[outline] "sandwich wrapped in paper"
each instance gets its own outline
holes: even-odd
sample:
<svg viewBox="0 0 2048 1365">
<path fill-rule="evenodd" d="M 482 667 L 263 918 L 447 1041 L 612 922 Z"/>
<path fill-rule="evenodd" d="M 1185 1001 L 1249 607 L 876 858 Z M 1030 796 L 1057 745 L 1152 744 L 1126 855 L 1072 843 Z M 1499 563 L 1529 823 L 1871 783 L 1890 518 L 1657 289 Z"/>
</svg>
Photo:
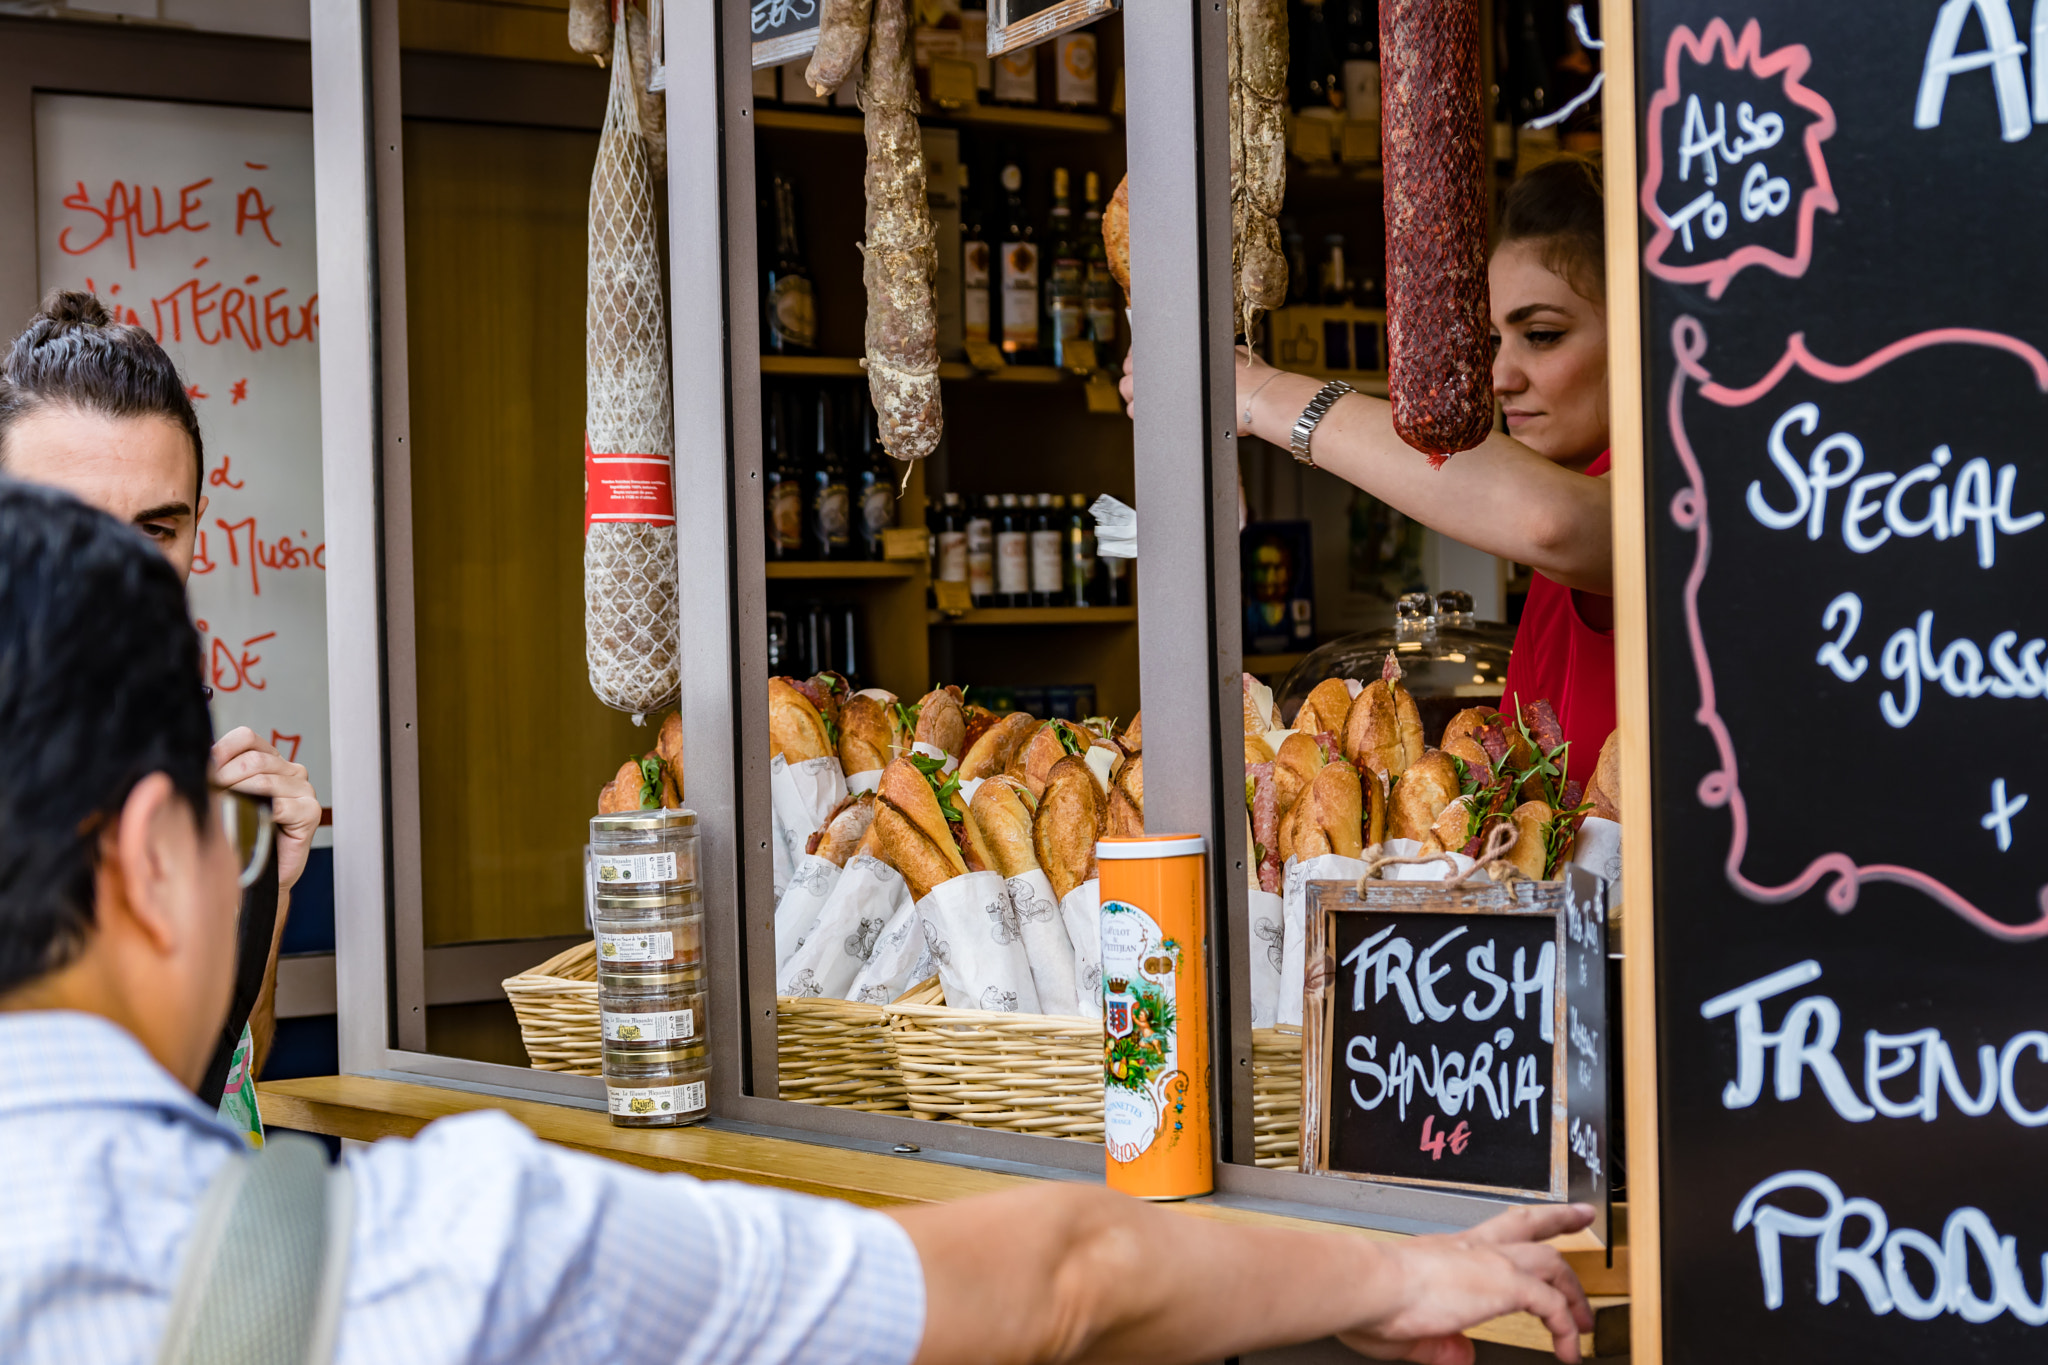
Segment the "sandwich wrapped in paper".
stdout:
<svg viewBox="0 0 2048 1365">
<path fill-rule="evenodd" d="M 942 770 L 942 761 L 914 753 L 885 769 L 878 792 L 879 809 L 872 829 L 880 856 L 901 872 L 912 891 L 926 947 L 936 967 L 949 1007 L 1031 1013 L 1042 1012 L 1020 924 L 993 854 L 969 810 L 958 804 L 958 779 Z"/>
<path fill-rule="evenodd" d="M 812 837 L 849 793 L 838 755 L 838 718 L 847 683 L 838 674 L 823 674 L 808 680 L 775 677 L 769 682 L 770 790 L 777 835 L 791 872 Z M 779 880 L 778 896 L 785 890 Z"/>
<path fill-rule="evenodd" d="M 1051 1015 L 1079 1015 L 1073 942 L 1058 912 L 1058 898 L 1035 853 L 1034 818 L 1038 804 L 1020 780 L 999 775 L 982 782 L 970 805 L 969 815 L 1002 877 L 1018 922 L 1042 1012 Z"/>
<path fill-rule="evenodd" d="M 843 867 L 856 852 L 872 822 L 876 803 L 871 793 L 850 794 L 809 839 L 804 854 L 795 861 L 788 882 L 777 901 L 774 918 L 777 968 L 780 972 L 818 922 L 824 906 L 839 881 Z"/>
<path fill-rule="evenodd" d="M 891 761 L 909 751 L 911 739 L 903 721 L 903 710 L 894 694 L 880 689 L 866 689 L 849 697 L 839 711 L 838 754 L 850 791 L 872 791 L 879 782 L 880 772 Z"/>
<path fill-rule="evenodd" d="M 1047 769 L 1032 828 L 1033 850 L 1060 907 L 1060 915 L 1073 946 L 1077 1010 L 1087 1018 L 1101 1016 L 1101 960 L 1099 918 L 1099 898 L 1095 846 L 1104 833 L 1108 802 L 1084 758 L 1069 754 Z"/>
<path fill-rule="evenodd" d="M 903 876 L 874 855 L 874 833 L 872 825 L 859 851 L 849 858 L 821 905 L 812 925 L 778 969 L 776 993 L 781 996 L 847 999 L 892 922 L 910 911 L 913 897 Z M 778 906 L 778 941 L 780 936 L 780 910 Z"/>
</svg>

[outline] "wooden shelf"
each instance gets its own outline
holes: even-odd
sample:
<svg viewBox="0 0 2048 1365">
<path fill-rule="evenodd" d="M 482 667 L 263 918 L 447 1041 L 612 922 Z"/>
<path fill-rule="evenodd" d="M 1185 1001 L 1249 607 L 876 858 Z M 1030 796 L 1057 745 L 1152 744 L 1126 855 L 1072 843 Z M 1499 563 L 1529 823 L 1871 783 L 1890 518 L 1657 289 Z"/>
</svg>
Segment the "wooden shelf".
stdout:
<svg viewBox="0 0 2048 1365">
<path fill-rule="evenodd" d="M 865 372 L 858 357 L 763 355 L 760 361 L 762 374 L 830 377 L 862 377 Z M 949 381 L 980 381 L 998 383 L 1054 384 L 1071 378 L 1078 381 L 1080 377 L 1052 366 L 1013 366 L 997 372 L 983 372 L 961 362 L 944 362 L 939 369 L 939 378 Z"/>
<path fill-rule="evenodd" d="M 998 106 L 978 106 L 973 108 L 923 116 L 920 121 L 930 125 L 998 128 L 1013 131 L 1029 130 L 1073 134 L 1110 134 L 1117 129 L 1113 119 L 1105 115 Z M 799 109 L 757 108 L 753 115 L 757 127 L 810 132 L 859 135 L 864 131 L 862 116 L 858 112 L 835 113 Z"/>
<path fill-rule="evenodd" d="M 905 579 L 917 576 L 924 565 L 914 561 L 850 561 L 788 562 L 767 562 L 765 568 L 768 579 L 803 580 L 818 580 Z"/>
<path fill-rule="evenodd" d="M 1121 607 L 1084 607 L 979 608 L 954 617 L 934 610 L 928 613 L 928 619 L 934 625 L 973 626 L 1088 625 L 1115 625 L 1136 623 L 1138 610 L 1133 606 Z"/>
</svg>

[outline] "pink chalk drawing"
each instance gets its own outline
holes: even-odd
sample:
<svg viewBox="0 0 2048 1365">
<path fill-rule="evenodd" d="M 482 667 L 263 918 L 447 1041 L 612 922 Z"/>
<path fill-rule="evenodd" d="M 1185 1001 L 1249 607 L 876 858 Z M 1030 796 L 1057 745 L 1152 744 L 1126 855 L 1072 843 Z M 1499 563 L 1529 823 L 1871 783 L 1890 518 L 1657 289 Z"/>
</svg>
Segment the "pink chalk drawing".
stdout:
<svg viewBox="0 0 2048 1365">
<path fill-rule="evenodd" d="M 1837 129 L 1830 102 L 1801 83 L 1811 64 L 1810 51 L 1800 43 L 1763 53 L 1760 23 L 1751 18 L 1737 39 L 1724 19 L 1715 18 L 1697 35 L 1683 25 L 1674 30 L 1666 49 L 1663 82 L 1647 108 L 1647 164 L 1640 195 L 1641 208 L 1655 229 L 1644 255 L 1645 269 L 1659 278 L 1683 284 L 1706 283 L 1708 298 L 1720 299 L 1741 269 L 1757 264 L 1788 278 L 1803 277 L 1811 261 L 1815 214 L 1840 211 L 1821 146 Z M 1725 257 L 1683 265 L 1664 259 L 1682 230 L 1657 202 L 1663 182 L 1663 119 L 1683 98 L 1680 80 L 1681 57 L 1702 68 L 1712 63 L 1718 48 L 1728 71 L 1745 69 L 1762 82 L 1781 77 L 1784 98 L 1814 116 L 1802 135 L 1811 184 L 1800 193 L 1796 213 L 1796 246 L 1791 256 L 1754 242 L 1739 246 Z"/>
<path fill-rule="evenodd" d="M 1820 362 L 1807 348 L 1802 334 L 1790 335 L 1782 357 L 1758 383 L 1735 389 L 1716 382 L 1701 363 L 1708 345 L 1703 325 L 1693 317 L 1683 315 L 1672 325 L 1671 344 L 1677 364 L 1667 399 L 1667 419 L 1674 447 L 1689 484 L 1670 500 L 1672 522 L 1695 535 L 1695 553 L 1684 586 L 1684 616 L 1700 700 L 1694 719 L 1711 734 L 1719 765 L 1699 781 L 1696 791 L 1703 807 L 1729 810 L 1732 831 L 1724 868 L 1729 884 L 1742 896 L 1763 904 L 1781 904 L 1798 898 L 1829 877 L 1835 879 L 1825 892 L 1826 904 L 1839 915 L 1854 910 L 1863 884 L 1888 883 L 1910 886 L 1992 938 L 2019 943 L 2048 937 L 2048 884 L 2037 891 L 2038 918 L 2014 925 L 1994 917 L 1932 875 L 1913 868 L 1888 864 L 1860 865 L 1847 853 L 1828 853 L 1813 859 L 1799 875 L 1774 887 L 1758 883 L 1743 873 L 1750 824 L 1730 728 L 1720 715 L 1714 671 L 1698 609 L 1711 553 L 1705 477 L 1685 426 L 1685 393 L 1691 384 L 1705 400 L 1730 408 L 1746 406 L 1765 396 L 1794 368 L 1830 384 L 1853 382 L 1906 355 L 1937 346 L 1966 345 L 2005 351 L 2028 365 L 2037 389 L 2048 394 L 2048 357 L 2023 341 L 1997 333 L 1961 328 L 1936 329 L 1901 339 L 1848 366 Z"/>
</svg>

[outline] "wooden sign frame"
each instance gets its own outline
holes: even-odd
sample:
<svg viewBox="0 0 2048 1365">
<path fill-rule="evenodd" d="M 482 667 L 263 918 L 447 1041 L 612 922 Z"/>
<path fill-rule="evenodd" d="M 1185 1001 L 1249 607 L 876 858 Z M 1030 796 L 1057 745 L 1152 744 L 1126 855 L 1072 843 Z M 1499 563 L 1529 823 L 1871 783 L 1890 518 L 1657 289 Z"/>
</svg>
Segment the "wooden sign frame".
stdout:
<svg viewBox="0 0 2048 1365">
<path fill-rule="evenodd" d="M 820 11 L 825 0 L 747 0 L 750 20 L 765 13 L 772 15 L 784 9 L 810 8 L 808 17 L 812 20 L 808 27 L 751 43 L 751 66 L 756 69 L 779 66 L 815 51 L 818 39 Z"/>
<path fill-rule="evenodd" d="M 1610 412 L 1614 631 L 1617 715 L 1623 773 L 1621 811 L 1629 849 L 1623 861 L 1621 909 L 1617 914 L 1623 947 L 1622 997 L 1614 1018 L 1631 1045 L 1626 1049 L 1620 1086 L 1626 1118 L 1632 1339 L 1636 1365 L 1661 1365 L 1663 1341 L 1657 1061 L 1658 1054 L 1654 902 L 1655 836 L 1652 805 L 1648 539 L 1646 495 L 1647 426 L 1638 199 L 1638 51 L 1634 0 L 1601 0 L 1603 164 L 1605 168 L 1606 283 Z"/>
<path fill-rule="evenodd" d="M 1305 927 L 1305 994 L 1303 1014 L 1303 1088 L 1300 1141 L 1301 1172 L 1364 1182 L 1396 1184 L 1502 1197 L 1564 1202 L 1569 1192 L 1568 1089 L 1570 1034 L 1567 1006 L 1567 890 L 1564 882 L 1477 883 L 1449 886 L 1441 882 L 1394 881 L 1368 884 L 1362 893 L 1353 881 L 1309 882 Z M 1366 914 L 1550 919 L 1555 944 L 1550 1097 L 1550 1180 L 1545 1188 L 1515 1188 L 1461 1181 L 1334 1170 L 1329 1165 L 1330 1126 L 1328 1119 L 1334 1059 L 1334 1022 L 1339 972 L 1333 953 L 1337 915 Z"/>
<path fill-rule="evenodd" d="M 991 58 L 1029 47 L 1072 29 L 1083 27 L 1122 7 L 1122 0 L 1060 0 L 1037 12 L 1013 18 L 1019 0 L 990 0 L 986 50 Z"/>
</svg>

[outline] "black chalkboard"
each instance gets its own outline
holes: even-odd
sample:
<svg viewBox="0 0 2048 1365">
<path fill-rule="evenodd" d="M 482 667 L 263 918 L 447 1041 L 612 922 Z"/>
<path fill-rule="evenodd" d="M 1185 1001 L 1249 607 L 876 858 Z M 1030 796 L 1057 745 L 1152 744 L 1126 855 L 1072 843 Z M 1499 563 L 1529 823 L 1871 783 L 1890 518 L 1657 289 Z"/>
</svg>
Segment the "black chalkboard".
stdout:
<svg viewBox="0 0 2048 1365">
<path fill-rule="evenodd" d="M 2038 1361 L 2048 1349 L 2048 1203 L 2040 1197 L 2048 1140 L 2048 862 L 2048 610 L 2048 458 L 2048 257 L 2048 46 L 2031 3 L 1641 0 L 1634 29 L 1648 529 L 1663 1359 Z"/>
<path fill-rule="evenodd" d="M 1086 25 L 1120 8 L 1123 0 L 989 0 L 988 55 L 994 56 L 1035 45 L 1063 32 Z"/>
<path fill-rule="evenodd" d="M 1314 1173 L 1451 1187 L 1512 1196 L 1606 1202 L 1605 897 L 1601 879 L 1575 868 L 1571 883 L 1447 888 L 1440 883 L 1312 883 L 1308 911 L 1304 1062 L 1307 1077 L 1304 1169 Z"/>
<path fill-rule="evenodd" d="M 822 0 L 739 0 L 747 5 L 752 37 L 751 64 L 756 68 L 780 65 L 812 52 L 816 46 Z"/>
</svg>

